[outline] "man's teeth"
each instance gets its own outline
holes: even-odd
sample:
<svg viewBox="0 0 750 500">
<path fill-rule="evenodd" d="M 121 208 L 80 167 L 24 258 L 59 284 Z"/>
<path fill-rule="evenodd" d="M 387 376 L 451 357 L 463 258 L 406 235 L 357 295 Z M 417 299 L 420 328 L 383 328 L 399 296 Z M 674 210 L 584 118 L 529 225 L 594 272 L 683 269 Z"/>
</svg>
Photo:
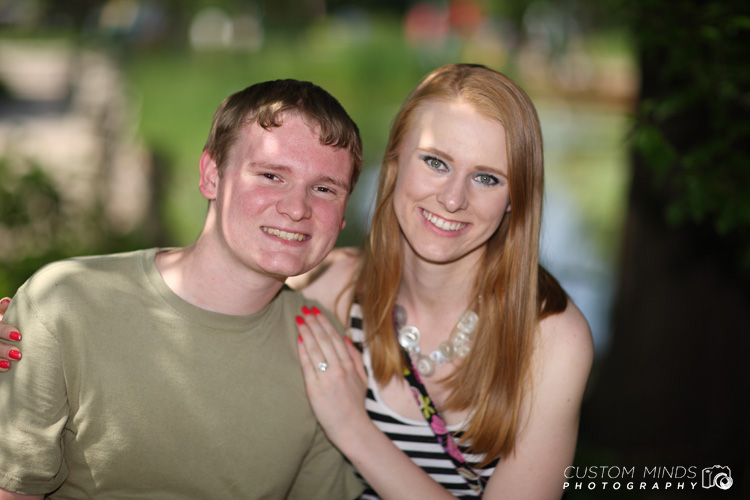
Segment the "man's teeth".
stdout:
<svg viewBox="0 0 750 500">
<path fill-rule="evenodd" d="M 307 239 L 306 235 L 299 233 L 294 233 L 267 227 L 262 227 L 262 230 L 267 233 L 288 241 L 303 241 Z"/>
<path fill-rule="evenodd" d="M 450 231 L 456 231 L 463 228 L 468 224 L 456 222 L 450 222 L 435 215 L 423 209 L 423 216 L 434 225 L 439 228 L 443 230 Z"/>
</svg>

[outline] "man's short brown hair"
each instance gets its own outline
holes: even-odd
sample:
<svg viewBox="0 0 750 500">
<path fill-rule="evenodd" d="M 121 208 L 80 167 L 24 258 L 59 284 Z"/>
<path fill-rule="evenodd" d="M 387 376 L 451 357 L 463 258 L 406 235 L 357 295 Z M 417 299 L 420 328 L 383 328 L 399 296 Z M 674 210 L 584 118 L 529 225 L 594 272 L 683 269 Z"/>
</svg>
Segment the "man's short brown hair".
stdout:
<svg viewBox="0 0 750 500">
<path fill-rule="evenodd" d="M 249 124 L 256 123 L 267 130 L 271 127 L 278 127 L 282 125 L 282 114 L 286 112 L 297 113 L 311 126 L 319 129 L 321 144 L 337 148 L 344 148 L 349 151 L 352 161 L 352 172 L 349 191 L 353 190 L 362 168 L 362 143 L 358 128 L 339 102 L 330 94 L 320 87 L 309 82 L 290 79 L 263 82 L 253 85 L 231 95 L 225 99 L 215 112 L 210 132 L 203 150 L 210 154 L 221 173 L 231 148 L 235 142 L 242 127 Z"/>
</svg>

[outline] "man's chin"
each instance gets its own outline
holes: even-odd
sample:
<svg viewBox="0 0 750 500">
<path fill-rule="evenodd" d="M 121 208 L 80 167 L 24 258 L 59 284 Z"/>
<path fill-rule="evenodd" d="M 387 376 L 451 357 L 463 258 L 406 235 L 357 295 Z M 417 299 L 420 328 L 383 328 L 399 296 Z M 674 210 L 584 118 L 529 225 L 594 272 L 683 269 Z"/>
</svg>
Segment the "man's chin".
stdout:
<svg viewBox="0 0 750 500">
<path fill-rule="evenodd" d="M 304 263 L 296 262 L 294 263 L 277 263 L 273 265 L 266 266 L 264 270 L 267 274 L 283 281 L 284 281 L 289 277 L 297 276 L 303 274 L 312 269 L 315 265 L 308 265 Z"/>
</svg>

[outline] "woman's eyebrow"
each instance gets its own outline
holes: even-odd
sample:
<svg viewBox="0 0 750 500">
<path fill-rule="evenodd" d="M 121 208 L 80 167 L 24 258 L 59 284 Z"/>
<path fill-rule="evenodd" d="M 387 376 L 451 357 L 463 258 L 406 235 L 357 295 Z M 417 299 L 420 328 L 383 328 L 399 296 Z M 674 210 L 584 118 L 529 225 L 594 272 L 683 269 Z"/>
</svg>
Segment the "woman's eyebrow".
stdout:
<svg viewBox="0 0 750 500">
<path fill-rule="evenodd" d="M 446 152 L 434 147 L 423 147 L 422 150 L 429 153 L 434 154 L 443 158 L 449 161 L 449 162 L 453 162 L 455 161 L 453 157 Z"/>
<path fill-rule="evenodd" d="M 455 162 L 454 158 L 446 152 L 434 147 L 424 147 L 420 148 L 422 151 L 439 156 L 452 163 Z M 476 170 L 494 174 L 501 176 L 507 179 L 507 173 L 498 168 L 482 165 L 473 166 Z"/>
</svg>

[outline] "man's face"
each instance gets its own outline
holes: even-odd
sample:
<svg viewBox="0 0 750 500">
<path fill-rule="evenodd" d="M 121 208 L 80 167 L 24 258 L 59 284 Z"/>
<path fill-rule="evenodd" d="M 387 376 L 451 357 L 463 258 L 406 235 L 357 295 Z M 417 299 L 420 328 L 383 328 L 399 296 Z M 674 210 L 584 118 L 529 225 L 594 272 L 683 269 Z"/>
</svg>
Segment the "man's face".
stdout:
<svg viewBox="0 0 750 500">
<path fill-rule="evenodd" d="M 238 264 L 262 274 L 283 278 L 306 272 L 322 261 L 333 247 L 340 231 L 345 227 L 344 217 L 352 170 L 352 160 L 348 150 L 321 145 L 317 129 L 313 130 L 296 113 L 284 113 L 281 126 L 266 130 L 254 123 L 243 127 L 220 177 L 213 161 L 205 151 L 201 159 L 201 190 L 206 198 L 213 200 L 214 234 L 219 247 L 220 258 L 226 258 L 230 266 Z"/>
</svg>

